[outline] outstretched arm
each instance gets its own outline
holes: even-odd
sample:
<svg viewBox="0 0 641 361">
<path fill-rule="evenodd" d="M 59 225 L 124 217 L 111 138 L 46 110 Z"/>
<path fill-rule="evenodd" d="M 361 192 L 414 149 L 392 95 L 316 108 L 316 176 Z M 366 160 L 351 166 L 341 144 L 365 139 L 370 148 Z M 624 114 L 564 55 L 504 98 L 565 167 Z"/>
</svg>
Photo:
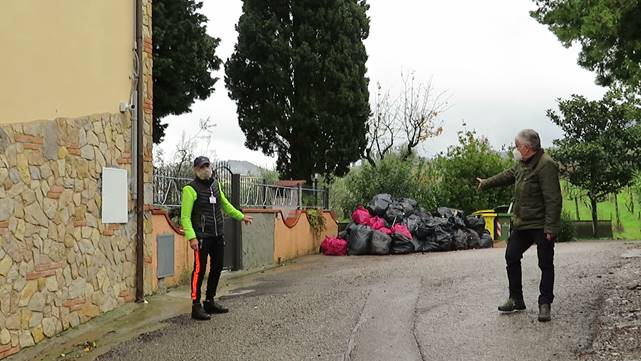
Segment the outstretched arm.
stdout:
<svg viewBox="0 0 641 361">
<path fill-rule="evenodd" d="M 251 223 L 253 219 L 251 216 L 245 215 L 240 211 L 233 206 L 228 200 L 223 191 L 219 182 L 218 185 L 222 210 L 227 214 L 236 220 L 245 222 L 247 224 Z"/>
<path fill-rule="evenodd" d="M 479 182 L 479 190 L 485 190 L 490 188 L 506 186 L 514 184 L 515 180 L 515 167 L 508 169 L 503 172 L 496 175 L 490 178 L 486 179 L 476 178 Z"/>
</svg>

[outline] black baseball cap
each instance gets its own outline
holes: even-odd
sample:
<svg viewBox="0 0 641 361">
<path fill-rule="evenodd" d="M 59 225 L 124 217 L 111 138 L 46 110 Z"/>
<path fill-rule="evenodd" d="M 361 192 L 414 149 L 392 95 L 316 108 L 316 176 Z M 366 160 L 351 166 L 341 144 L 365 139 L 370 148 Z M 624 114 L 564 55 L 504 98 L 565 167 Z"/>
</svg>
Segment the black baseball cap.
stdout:
<svg viewBox="0 0 641 361">
<path fill-rule="evenodd" d="M 194 159 L 194 167 L 201 167 L 205 165 L 210 165 L 211 163 L 209 159 L 207 157 L 203 156 L 199 156 Z"/>
</svg>

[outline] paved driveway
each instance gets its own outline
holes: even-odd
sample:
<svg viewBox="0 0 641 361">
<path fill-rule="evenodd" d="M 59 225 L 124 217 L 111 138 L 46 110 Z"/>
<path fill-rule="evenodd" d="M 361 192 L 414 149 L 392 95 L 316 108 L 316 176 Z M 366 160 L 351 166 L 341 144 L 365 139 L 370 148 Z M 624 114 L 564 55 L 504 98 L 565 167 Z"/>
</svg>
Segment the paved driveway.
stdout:
<svg viewBox="0 0 641 361">
<path fill-rule="evenodd" d="M 535 246 L 527 252 L 523 262 L 524 292 L 528 310 L 518 314 L 500 315 L 495 308 L 506 296 L 506 278 L 502 248 L 494 249 L 384 257 L 310 257 L 294 265 L 266 272 L 222 300 L 233 311 L 224 315 L 216 315 L 211 321 L 194 322 L 186 314 L 166 321 L 166 327 L 122 344 L 98 359 L 103 360 L 402 360 L 454 361 L 459 360 L 574 360 L 577 353 L 590 346 L 594 333 L 594 324 L 601 302 L 603 285 L 610 276 L 609 271 L 626 261 L 619 256 L 632 246 L 619 242 L 583 242 L 556 245 L 556 298 L 551 323 L 541 324 L 536 320 L 539 273 Z"/>
</svg>

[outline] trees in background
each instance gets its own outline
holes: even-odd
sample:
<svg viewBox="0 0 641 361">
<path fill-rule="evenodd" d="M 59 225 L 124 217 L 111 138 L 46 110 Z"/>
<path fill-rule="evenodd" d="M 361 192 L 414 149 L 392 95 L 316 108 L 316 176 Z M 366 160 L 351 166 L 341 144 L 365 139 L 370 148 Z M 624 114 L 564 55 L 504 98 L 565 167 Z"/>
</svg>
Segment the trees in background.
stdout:
<svg viewBox="0 0 641 361">
<path fill-rule="evenodd" d="M 593 225 L 593 235 L 597 236 L 597 204 L 609 194 L 617 194 L 622 188 L 630 186 L 639 167 L 639 157 L 641 153 L 641 130 L 638 124 L 640 114 L 638 104 L 630 99 L 626 99 L 618 92 L 610 91 L 601 100 L 591 101 L 580 95 L 574 95 L 569 99 L 563 100 L 559 99 L 559 112 L 548 110 L 548 117 L 563 130 L 564 138 L 553 141 L 556 147 L 552 156 L 561 164 L 561 174 L 572 184 L 584 189 L 590 201 Z"/>
<path fill-rule="evenodd" d="M 489 177 L 511 166 L 513 161 L 500 152 L 492 148 L 486 138 L 479 136 L 474 131 L 459 132 L 459 144 L 449 148 L 448 152 L 434 159 L 426 159 L 411 155 L 405 159 L 399 150 L 387 154 L 383 159 L 378 159 L 375 166 L 367 162 L 355 167 L 344 177 L 339 179 L 332 185 L 330 202 L 341 215 L 346 216 L 359 204 L 367 203 L 375 194 L 388 193 L 395 197 L 412 198 L 418 201 L 419 205 L 429 210 L 441 206 L 461 209 L 468 213 L 481 209 L 492 208 L 500 205 L 509 204 L 512 197 L 513 190 L 509 187 L 485 192 L 478 192 L 476 177 Z"/>
<path fill-rule="evenodd" d="M 154 96 L 153 119 L 153 143 L 160 143 L 163 139 L 167 125 L 161 123 L 161 119 L 170 114 L 177 115 L 189 112 L 191 106 L 196 99 L 204 100 L 213 93 L 215 84 L 218 78 L 212 76 L 212 72 L 219 69 L 222 62 L 215 54 L 216 49 L 219 45 L 220 39 L 212 37 L 206 33 L 207 17 L 197 11 L 202 7 L 202 1 L 190 0 L 154 0 L 152 8 L 153 18 L 153 92 Z"/>
<path fill-rule="evenodd" d="M 285 0 L 246 0 L 237 26 L 238 40 L 233 53 L 225 65 L 226 74 L 225 81 L 230 96 L 237 104 L 239 124 L 246 137 L 246 146 L 270 156 L 277 155 L 277 169 L 284 177 L 309 180 L 317 173 L 328 176 L 345 174 L 349 169 L 349 165 L 360 158 L 366 145 L 367 121 L 370 112 L 368 84 L 366 69 L 367 54 L 363 42 L 369 34 L 368 4 L 363 0 L 342 0 L 328 1 L 306 0 L 299 1 Z"/>
<path fill-rule="evenodd" d="M 641 3 L 637 0 L 624 0 L 615 2 L 608 0 L 535 0 L 538 9 L 530 13 L 534 18 L 542 24 L 547 25 L 550 29 L 566 47 L 570 47 L 573 43 L 579 43 L 582 49 L 578 61 L 579 65 L 592 71 L 596 72 L 598 84 L 606 86 L 622 85 L 631 89 L 638 94 L 641 87 L 641 20 Z"/>
</svg>

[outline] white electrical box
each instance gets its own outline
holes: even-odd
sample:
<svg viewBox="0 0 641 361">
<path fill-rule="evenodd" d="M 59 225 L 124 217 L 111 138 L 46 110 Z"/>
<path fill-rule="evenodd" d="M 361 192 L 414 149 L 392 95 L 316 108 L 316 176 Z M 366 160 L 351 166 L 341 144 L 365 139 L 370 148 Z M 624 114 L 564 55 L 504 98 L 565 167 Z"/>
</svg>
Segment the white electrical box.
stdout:
<svg viewBox="0 0 641 361">
<path fill-rule="evenodd" d="M 102 172 L 102 224 L 113 223 L 128 223 L 128 193 L 127 170 L 116 168 L 109 168 L 103 167 Z"/>
</svg>

